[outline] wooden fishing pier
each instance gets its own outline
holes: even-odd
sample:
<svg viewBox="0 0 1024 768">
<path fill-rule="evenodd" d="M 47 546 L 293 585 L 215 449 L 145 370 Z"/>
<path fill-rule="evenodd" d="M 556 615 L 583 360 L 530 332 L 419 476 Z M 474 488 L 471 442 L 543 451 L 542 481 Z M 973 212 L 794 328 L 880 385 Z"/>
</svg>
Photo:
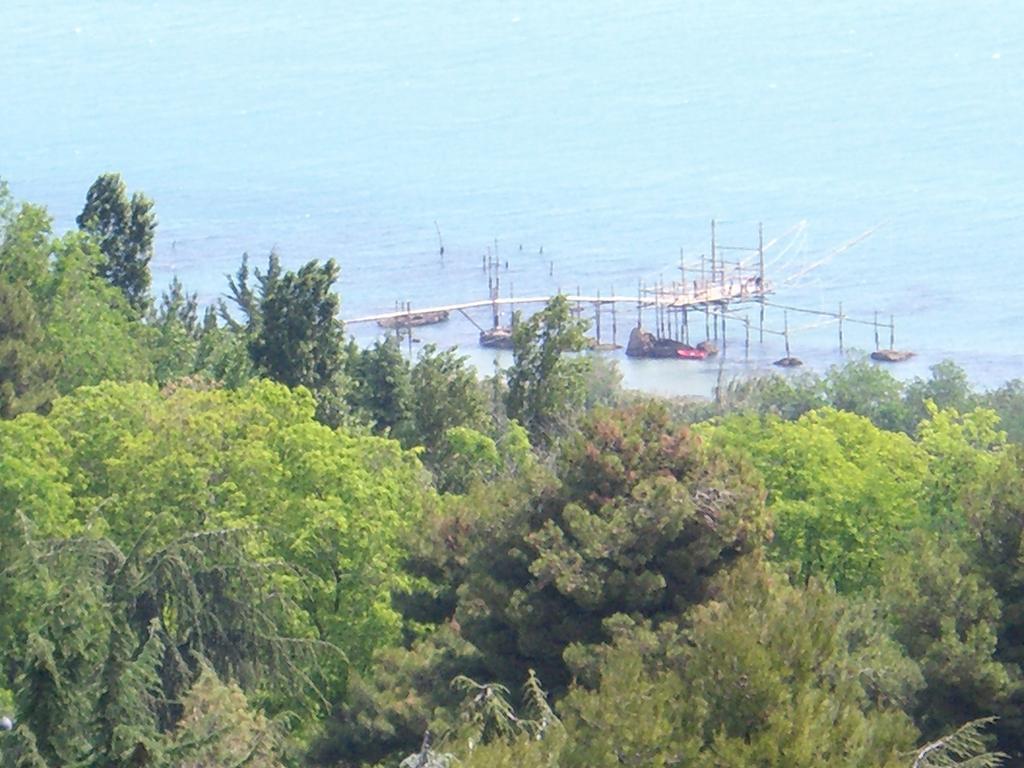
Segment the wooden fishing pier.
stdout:
<svg viewBox="0 0 1024 768">
<path fill-rule="evenodd" d="M 781 288 L 792 283 L 793 275 L 781 281 L 781 286 L 773 285 L 766 272 L 765 252 L 779 240 L 765 245 L 762 225 L 758 226 L 756 246 L 722 245 L 718 240 L 716 222 L 711 222 L 711 254 L 688 263 L 680 252 L 677 278 L 667 282 L 660 279 L 651 286 L 639 281 L 635 294 L 582 292 L 511 296 L 500 296 L 501 262 L 494 256 L 485 256 L 481 262 L 488 281 L 488 298 L 415 308 L 408 302 L 397 304 L 395 310 L 344 319 L 345 324 L 376 323 L 411 335 L 411 327 L 424 324 L 422 318 L 446 319 L 450 313 L 460 313 L 480 331 L 482 344 L 487 334 L 507 331 L 501 325 L 501 308 L 546 304 L 559 294 L 569 301 L 578 317 L 592 317 L 596 349 L 618 348 L 618 328 L 621 311 L 636 308 L 636 329 L 644 330 L 645 312 L 651 324 L 647 330 L 656 340 L 672 340 L 686 346 L 703 335 L 702 342 L 726 351 L 729 327 L 743 332 L 745 358 L 749 358 L 752 333 L 763 344 L 766 334 L 783 338 L 786 356 L 777 363 L 784 365 L 800 364 L 791 354 L 790 341 L 794 334 L 832 324 L 837 325 L 839 352 L 846 350 L 846 330 L 849 325 L 874 327 L 875 359 L 895 361 L 910 355 L 894 351 L 895 325 L 892 315 L 884 322 L 876 311 L 871 319 L 847 316 L 840 302 L 836 312 L 788 305 L 768 300 Z M 872 234 L 873 228 L 833 250 L 829 256 L 796 272 L 799 277 Z M 482 327 L 468 312 L 489 307 L 492 327 Z M 766 326 L 766 310 L 773 309 L 782 313 L 782 328 Z M 809 324 L 790 328 L 789 314 L 812 316 Z M 746 258 L 725 259 L 725 254 L 744 253 Z M 881 341 L 887 329 L 889 348 L 881 349 Z M 755 309 L 756 317 L 750 318 L 750 310 Z"/>
</svg>

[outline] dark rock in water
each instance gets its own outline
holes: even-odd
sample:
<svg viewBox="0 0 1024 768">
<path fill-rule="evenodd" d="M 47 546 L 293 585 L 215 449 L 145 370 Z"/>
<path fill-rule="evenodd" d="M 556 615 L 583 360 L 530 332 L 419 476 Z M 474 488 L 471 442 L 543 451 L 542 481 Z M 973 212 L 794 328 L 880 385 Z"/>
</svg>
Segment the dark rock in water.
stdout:
<svg viewBox="0 0 1024 768">
<path fill-rule="evenodd" d="M 775 361 L 773 364 L 780 367 L 798 367 L 803 365 L 803 361 L 798 358 L 791 356 L 787 356 Z"/>
<path fill-rule="evenodd" d="M 650 351 L 654 348 L 656 339 L 652 334 L 642 330 L 638 325 L 631 330 L 626 349 L 626 355 L 630 357 L 651 357 Z"/>
<path fill-rule="evenodd" d="M 705 340 L 697 344 L 696 348 L 705 352 L 708 357 L 711 357 L 717 355 L 719 350 L 717 346 L 713 341 Z"/>
<path fill-rule="evenodd" d="M 888 349 L 874 351 L 870 356 L 874 360 L 888 362 L 902 362 L 914 357 L 915 352 L 903 351 Z"/>
<path fill-rule="evenodd" d="M 691 348 L 682 342 L 671 339 L 658 338 L 638 327 L 633 327 L 626 349 L 626 355 L 632 357 L 661 359 L 678 358 L 677 351 Z"/>
</svg>

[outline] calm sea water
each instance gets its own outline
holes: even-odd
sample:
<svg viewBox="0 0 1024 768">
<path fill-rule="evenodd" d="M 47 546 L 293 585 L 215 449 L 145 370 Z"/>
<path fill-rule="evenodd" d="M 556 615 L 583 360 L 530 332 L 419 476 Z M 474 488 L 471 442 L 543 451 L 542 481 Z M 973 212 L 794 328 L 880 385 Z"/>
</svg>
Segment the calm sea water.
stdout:
<svg viewBox="0 0 1024 768">
<path fill-rule="evenodd" d="M 158 286 L 176 274 L 207 301 L 220 294 L 244 251 L 259 259 L 276 247 L 287 266 L 334 256 L 340 263 L 345 316 L 390 309 L 398 299 L 420 306 L 484 297 L 481 257 L 489 249 L 509 264 L 501 289 L 521 295 L 557 289 L 633 293 L 638 281 L 673 277 L 680 247 L 693 256 L 708 252 L 709 221 L 717 217 L 722 243 L 754 246 L 758 220 L 765 224 L 769 263 L 776 282 L 824 259 L 825 263 L 779 290 L 779 301 L 811 308 L 896 316 L 897 345 L 920 353 L 903 371 L 915 375 L 946 356 L 960 360 L 977 384 L 992 386 L 1024 372 L 1024 5 L 1019 0 L 753 3 L 748 0 L 548 3 L 523 0 L 397 3 L 64 1 L 4 0 L 0 7 L 4 67 L 0 83 L 0 172 L 19 197 L 48 204 L 59 228 L 71 227 L 90 183 L 101 171 L 116 170 L 156 200 L 160 221 L 154 270 Z M 627 383 L 662 392 L 704 392 L 717 373 L 717 364 L 645 362 L 624 364 Z M 834 328 L 795 334 L 792 351 L 819 369 L 837 360 Z M 461 343 L 486 370 L 491 360 L 476 350 L 473 326 L 453 319 L 445 328 L 423 329 L 421 339 Z M 742 369 L 742 334 L 737 327 L 726 367 L 727 374 Z M 847 342 L 873 349 L 871 329 L 849 330 Z M 841 244 L 877 225 L 873 235 L 846 252 L 827 258 Z M 782 353 L 774 342 L 751 353 L 761 366 Z M 439 260 L 435 220 L 442 231 L 447 253 Z M 622 310 L 619 335 L 636 316 Z M 814 319 L 789 317 L 794 328 Z"/>
</svg>

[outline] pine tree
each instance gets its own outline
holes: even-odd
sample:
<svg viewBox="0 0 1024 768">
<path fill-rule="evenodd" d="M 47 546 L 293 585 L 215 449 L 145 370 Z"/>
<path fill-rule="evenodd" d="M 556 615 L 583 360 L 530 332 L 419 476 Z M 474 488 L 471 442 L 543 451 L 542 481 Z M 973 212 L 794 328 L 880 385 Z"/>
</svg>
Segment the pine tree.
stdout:
<svg viewBox="0 0 1024 768">
<path fill-rule="evenodd" d="M 131 306 L 141 313 L 150 305 L 149 289 L 151 280 L 149 266 L 153 253 L 153 240 L 157 222 L 153 208 L 153 201 L 137 191 L 129 200 L 124 182 L 118 173 L 106 173 L 97 178 L 88 191 L 84 208 L 76 220 L 80 229 L 96 238 L 105 257 L 99 271 L 101 276 L 123 292 Z"/>
</svg>

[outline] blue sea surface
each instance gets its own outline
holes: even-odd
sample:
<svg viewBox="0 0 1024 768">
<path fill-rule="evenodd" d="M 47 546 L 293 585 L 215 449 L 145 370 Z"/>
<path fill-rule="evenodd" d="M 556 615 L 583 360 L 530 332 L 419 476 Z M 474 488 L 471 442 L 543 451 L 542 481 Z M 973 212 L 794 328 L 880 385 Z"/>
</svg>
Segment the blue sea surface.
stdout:
<svg viewBox="0 0 1024 768">
<path fill-rule="evenodd" d="M 717 218 L 719 243 L 754 246 L 763 221 L 777 302 L 866 318 L 896 316 L 896 345 L 919 353 L 903 375 L 925 374 L 930 363 L 952 356 L 984 387 L 1024 374 L 1024 5 L 1017 0 L 896 0 L 882 4 L 832 0 L 780 3 L 643 0 L 338 3 L 319 2 L 6 0 L 1 4 L 0 171 L 18 197 L 48 205 L 58 229 L 70 228 L 96 175 L 113 169 L 156 200 L 160 221 L 153 270 L 157 287 L 176 274 L 207 302 L 221 294 L 245 251 L 259 263 L 275 247 L 286 266 L 333 257 L 341 263 L 344 316 L 390 310 L 398 300 L 418 307 L 483 298 L 488 293 L 480 259 L 489 252 L 500 260 L 503 296 L 564 290 L 634 294 L 638 284 L 676 277 L 680 248 L 693 259 L 709 252 L 710 221 Z M 718 372 L 718 364 L 622 360 L 627 383 L 664 393 L 707 393 Z M 835 326 L 793 333 L 792 351 L 819 370 L 839 359 Z M 486 371 L 491 359 L 475 348 L 476 329 L 456 318 L 418 333 L 423 342 L 460 343 Z M 742 327 L 730 329 L 725 375 L 744 370 Z M 782 355 L 780 338 L 750 350 L 756 367 Z M 847 344 L 874 349 L 870 326 L 848 326 Z M 620 342 L 636 316 L 624 306 L 617 316 Z M 794 331 L 821 318 L 790 314 Z M 374 326 L 350 326 L 363 340 L 378 332 Z M 781 329 L 781 311 L 770 310 L 768 324 Z M 845 251 L 840 246 L 870 230 L 874 233 Z M 441 260 L 435 221 L 446 246 Z"/>
</svg>

